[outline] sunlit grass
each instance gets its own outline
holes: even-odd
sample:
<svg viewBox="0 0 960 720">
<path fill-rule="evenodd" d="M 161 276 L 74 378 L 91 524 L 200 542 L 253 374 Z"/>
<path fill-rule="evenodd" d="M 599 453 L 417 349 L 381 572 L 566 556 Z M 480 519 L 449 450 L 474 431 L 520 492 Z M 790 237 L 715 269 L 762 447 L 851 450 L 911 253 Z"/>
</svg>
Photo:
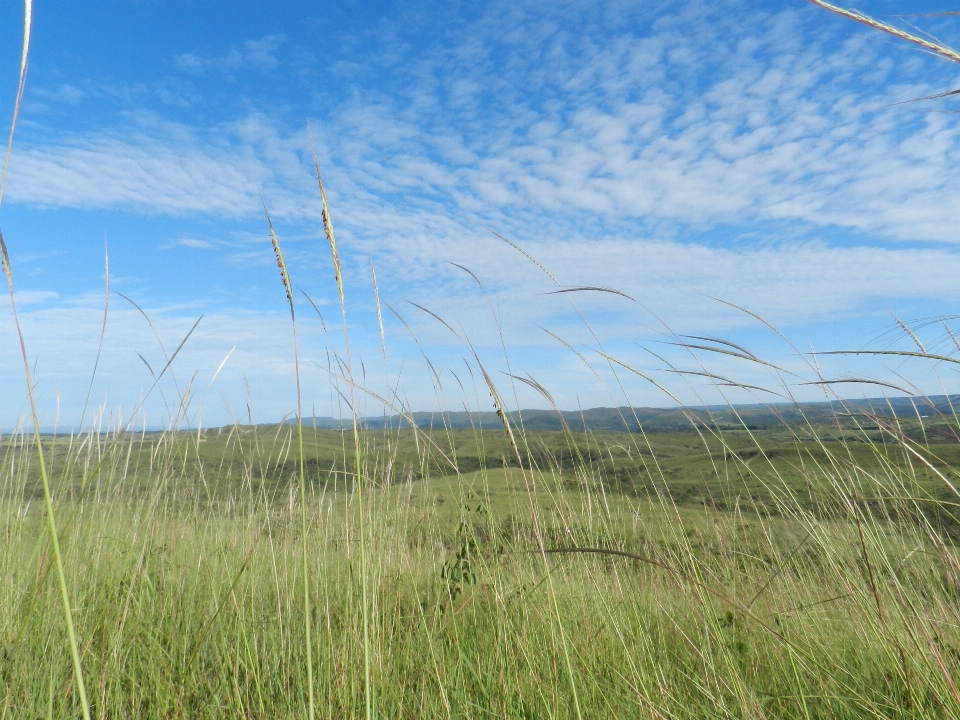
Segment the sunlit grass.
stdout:
<svg viewBox="0 0 960 720">
<path fill-rule="evenodd" d="M 675 432 L 653 433 L 628 412 L 622 433 L 562 423 L 561 431 L 533 432 L 509 406 L 472 346 L 448 325 L 473 358 L 478 394 L 494 398 L 500 424 L 494 427 L 414 429 L 406 411 L 407 429 L 375 429 L 355 412 L 360 394 L 395 404 L 354 378 L 339 251 L 317 167 L 324 226 L 334 267 L 344 328 L 343 351 L 330 375 L 350 409 L 346 432 L 308 428 L 298 404 L 295 424 L 180 431 L 186 395 L 163 433 L 130 432 L 131 425 L 41 437 L 33 398 L 28 426 L 0 439 L 0 717 L 247 717 L 680 718 L 731 717 L 946 718 L 960 716 L 960 561 L 960 429 L 954 412 L 910 420 L 841 406 L 836 416 L 807 416 L 803 407 L 781 408 L 792 419 L 766 428 L 690 410 Z M 672 338 L 698 358 L 713 352 L 788 373 L 724 340 Z M 294 291 L 279 241 L 267 219 L 290 308 L 296 359 Z M 956 370 L 956 357 L 928 354 L 918 340 L 919 352 L 883 351 Z M 593 335 L 612 372 L 642 374 L 629 360 L 608 355 Z M 811 362 L 811 377 L 790 379 L 832 387 Z M 700 363 L 697 377 L 734 386 Z M 513 376 L 553 403 L 549 391 L 533 380 Z M 614 289 L 560 288 L 565 297 Z M 13 271 L 0 241 L 11 300 Z M 891 30 L 859 14 L 844 13 L 877 28 Z"/>
<path fill-rule="evenodd" d="M 242 435 L 188 473 L 169 473 L 197 434 L 130 437 L 113 447 L 132 461 L 108 463 L 82 493 L 76 480 L 110 438 L 48 439 L 52 455 L 66 459 L 54 487 L 81 656 L 97 717 L 296 717 L 307 711 L 307 626 L 311 631 L 316 710 L 324 717 L 352 717 L 366 714 L 365 663 L 369 662 L 377 715 L 575 717 L 575 704 L 561 655 L 567 643 L 582 713 L 587 717 L 646 716 L 951 717 L 959 706 L 952 687 L 960 654 L 959 587 L 953 531 L 923 509 L 919 494 L 904 500 L 910 471 L 877 458 L 846 465 L 843 444 L 802 475 L 813 494 L 797 493 L 799 476 L 762 503 L 728 496 L 737 483 L 721 475 L 701 478 L 710 492 L 673 504 L 668 484 L 639 484 L 632 493 L 607 485 L 600 466 L 548 467 L 543 451 L 527 472 L 535 488 L 531 497 L 518 467 L 414 477 L 383 454 L 383 431 L 361 432 L 368 483 L 369 647 L 365 654 L 356 486 L 317 463 L 309 465 L 304 509 L 294 483 L 255 486 L 252 473 L 236 478 L 237 492 L 217 493 L 192 480 L 199 469 L 215 485 L 222 464 L 268 467 L 288 454 L 285 442 L 261 442 L 295 429 L 288 426 Z M 4 439 L 1 672 L 9 716 L 72 716 L 79 708 L 58 601 L 48 578 L 50 560 L 41 505 L 30 490 L 36 472 L 29 435 Z M 531 517 L 531 498 L 545 549 L 616 551 L 622 554 L 547 554 L 554 601 Z M 332 461 L 340 432 L 322 431 Z M 732 463 L 763 473 L 762 461 L 742 457 Z M 156 457 L 153 467 L 133 459 Z M 306 576 L 309 605 L 301 602 Z"/>
</svg>

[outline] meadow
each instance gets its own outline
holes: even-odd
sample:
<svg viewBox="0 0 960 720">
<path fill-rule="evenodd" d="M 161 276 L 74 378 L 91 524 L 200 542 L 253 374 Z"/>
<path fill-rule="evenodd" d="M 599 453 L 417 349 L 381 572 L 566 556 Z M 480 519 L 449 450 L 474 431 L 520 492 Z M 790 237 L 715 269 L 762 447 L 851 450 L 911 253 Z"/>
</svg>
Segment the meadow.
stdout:
<svg viewBox="0 0 960 720">
<path fill-rule="evenodd" d="M 824 409 L 804 405 L 621 413 L 621 426 L 593 414 L 523 413 L 508 407 L 475 353 L 478 384 L 497 407 L 473 423 L 360 420 L 354 416 L 320 428 L 297 407 L 296 422 L 193 429 L 174 411 L 167 431 L 133 432 L 130 425 L 42 435 L 25 341 L 17 323 L 31 417 L 0 441 L 0 718 L 721 718 L 960 718 L 960 424 L 951 397 L 869 404 L 835 401 Z M 345 328 L 336 381 L 350 407 L 357 406 L 340 259 L 323 185 L 316 167 L 324 222 Z M 730 342 L 700 338 L 709 348 L 676 336 L 677 344 L 773 367 Z M 956 357 L 930 354 L 918 340 L 919 351 L 883 351 L 933 366 L 941 376 L 956 369 Z M 297 368 L 295 297 L 278 239 L 266 217 L 291 314 Z M 956 60 L 944 47 L 815 0 L 819 4 Z M 32 6 L 28 0 L 14 127 L 26 76 Z M 0 238 L 14 324 L 18 322 L 10 256 Z M 695 374 L 721 386 L 736 384 L 701 367 Z M 622 372 L 637 372 L 625 361 L 607 357 Z M 813 368 L 811 383 L 835 388 Z"/>
<path fill-rule="evenodd" d="M 435 427 L 431 430 L 366 426 L 353 430 L 303 428 L 302 466 L 295 423 L 156 433 L 106 432 L 42 437 L 87 703 L 93 717 L 302 717 L 312 713 L 324 717 L 716 717 L 957 717 L 960 650 L 957 469 L 960 463 L 955 418 L 845 417 L 838 420 L 722 429 L 692 423 L 684 431 L 634 432 Z M 2 438 L 0 672 L 4 686 L 2 717 L 75 717 L 83 713 L 56 583 L 34 438 L 22 433 Z"/>
</svg>

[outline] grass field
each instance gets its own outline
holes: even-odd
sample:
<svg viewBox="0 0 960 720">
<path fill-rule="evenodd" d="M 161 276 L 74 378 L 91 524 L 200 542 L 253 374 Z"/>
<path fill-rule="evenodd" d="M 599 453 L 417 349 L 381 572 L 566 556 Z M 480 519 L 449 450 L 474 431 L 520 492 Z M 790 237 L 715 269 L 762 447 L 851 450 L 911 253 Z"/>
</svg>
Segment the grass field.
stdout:
<svg viewBox="0 0 960 720">
<path fill-rule="evenodd" d="M 127 427 L 68 435 L 40 435 L 29 356 L 19 329 L 11 263 L 1 236 L 3 260 L 31 411 L 23 430 L 0 438 L 0 720 L 11 718 L 912 718 L 960 718 L 960 424 L 952 409 L 910 418 L 847 411 L 812 416 L 802 406 L 777 410 L 784 422 L 759 424 L 760 410 L 720 413 L 682 409 L 625 423 L 625 432 L 584 422 L 550 432 L 508 410 L 475 353 L 475 364 L 497 406 L 497 421 L 480 428 L 379 429 L 350 417 L 342 429 L 318 429 L 305 422 L 181 431 L 183 416 L 170 419 L 171 432 L 133 433 Z M 340 296 L 344 337 L 336 358 L 348 406 L 357 408 L 339 255 L 318 166 L 323 222 Z M 294 366 L 298 368 L 294 295 L 280 245 L 266 217 L 291 312 Z M 26 76 L 32 6 L 28 0 L 14 127 Z M 721 339 L 705 350 L 771 366 Z M 896 30 L 897 36 L 957 61 L 947 48 Z M 902 352 L 954 370 L 957 359 L 929 354 Z M 891 27 L 814 0 L 825 7 L 889 32 Z M 699 371 L 690 373 L 726 385 L 728 380 Z"/>
<path fill-rule="evenodd" d="M 513 454 L 505 432 L 361 430 L 361 481 L 366 489 L 361 525 L 352 432 L 305 430 L 306 507 L 300 505 L 295 425 L 223 428 L 191 433 L 44 436 L 77 639 L 92 714 L 98 717 L 303 717 L 308 711 L 305 607 L 309 607 L 315 712 L 324 717 L 361 717 L 366 711 L 365 661 L 369 663 L 372 708 L 382 717 L 955 717 L 960 711 L 956 683 L 960 662 L 960 568 L 956 563 L 958 445 L 944 433 L 925 445 L 915 420 L 893 432 L 817 426 L 716 433 L 525 433 Z M 3 438 L 0 654 L 4 717 L 74 717 L 81 712 L 51 560 L 35 452 L 30 435 Z M 361 579 L 368 584 L 366 650 Z"/>
</svg>

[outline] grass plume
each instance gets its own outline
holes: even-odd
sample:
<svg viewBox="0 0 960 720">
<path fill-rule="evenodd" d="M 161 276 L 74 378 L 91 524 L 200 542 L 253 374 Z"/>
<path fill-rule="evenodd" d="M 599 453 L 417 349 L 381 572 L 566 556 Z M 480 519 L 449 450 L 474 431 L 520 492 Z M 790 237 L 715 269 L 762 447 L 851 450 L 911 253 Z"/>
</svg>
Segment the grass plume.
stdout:
<svg viewBox="0 0 960 720">
<path fill-rule="evenodd" d="M 362 470 L 360 435 L 358 421 L 355 386 L 346 311 L 346 305 L 339 250 L 337 245 L 334 228 L 315 148 L 313 148 L 313 158 L 321 204 L 323 229 L 329 244 L 340 304 L 344 338 L 344 347 L 349 395 L 349 403 L 353 433 L 355 465 L 355 481 L 358 503 L 360 541 L 359 545 L 363 626 L 365 713 L 367 720 L 372 720 L 376 714 L 374 691 L 371 673 L 371 658 L 370 615 L 368 583 L 366 491 L 366 482 Z"/>
<path fill-rule="evenodd" d="M 859 11 L 847 9 L 822 0 L 807 0 L 813 4 L 832 12 L 916 45 L 935 55 L 953 62 L 960 62 L 960 54 L 954 49 L 930 39 L 924 38 L 871 17 Z"/>
<path fill-rule="evenodd" d="M 290 311 L 293 343 L 297 407 L 296 412 L 298 455 L 298 482 L 300 490 L 300 513 L 302 544 L 303 598 L 305 647 L 307 674 L 308 718 L 314 720 L 315 709 L 312 636 L 311 627 L 311 591 L 309 555 L 307 549 L 308 536 L 306 482 L 306 475 L 303 440 L 302 397 L 300 382 L 299 359 L 296 332 L 296 319 L 292 286 L 281 246 L 268 211 L 264 202 L 264 211 L 268 225 L 271 242 Z M 248 558 L 244 562 L 242 569 L 247 567 Z"/>
</svg>

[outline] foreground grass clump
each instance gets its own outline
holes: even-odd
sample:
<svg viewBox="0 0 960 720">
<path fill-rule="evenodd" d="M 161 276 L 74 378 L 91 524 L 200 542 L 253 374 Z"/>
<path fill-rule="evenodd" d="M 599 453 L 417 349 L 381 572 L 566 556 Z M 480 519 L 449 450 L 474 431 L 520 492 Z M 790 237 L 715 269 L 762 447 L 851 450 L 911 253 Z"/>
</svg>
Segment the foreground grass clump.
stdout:
<svg viewBox="0 0 960 720">
<path fill-rule="evenodd" d="M 306 626 L 309 618 L 316 713 L 327 718 L 365 715 L 365 660 L 370 660 L 374 709 L 383 717 L 576 717 L 575 689 L 583 717 L 955 717 L 960 711 L 956 682 L 960 665 L 960 568 L 952 538 L 955 506 L 938 493 L 952 481 L 952 443 L 911 447 L 930 462 L 905 463 L 903 446 L 815 443 L 809 427 L 789 455 L 774 434 L 752 433 L 754 446 L 734 432 L 691 443 L 690 432 L 655 436 L 526 434 L 519 469 L 492 433 L 473 438 L 477 470 L 443 473 L 435 454 L 468 458 L 469 434 L 442 433 L 400 462 L 413 433 L 362 431 L 366 523 L 359 522 L 350 450 L 335 453 L 340 431 L 306 433 L 306 533 L 303 537 L 299 489 L 290 462 L 291 426 L 257 430 L 237 428 L 201 433 L 47 439 L 67 579 L 90 706 L 95 717 L 303 717 L 307 706 Z M 4 438 L 0 524 L 4 550 L 0 557 L 0 717 L 76 717 L 78 700 L 36 480 L 30 437 Z M 361 527 L 366 530 L 369 642 L 365 659 L 359 549 Z M 589 448 L 636 447 L 619 458 Z M 625 468 L 637 480 L 630 488 L 616 478 Z M 696 495 L 682 490 L 684 482 L 703 487 Z M 305 566 L 310 603 L 303 603 Z"/>
</svg>

